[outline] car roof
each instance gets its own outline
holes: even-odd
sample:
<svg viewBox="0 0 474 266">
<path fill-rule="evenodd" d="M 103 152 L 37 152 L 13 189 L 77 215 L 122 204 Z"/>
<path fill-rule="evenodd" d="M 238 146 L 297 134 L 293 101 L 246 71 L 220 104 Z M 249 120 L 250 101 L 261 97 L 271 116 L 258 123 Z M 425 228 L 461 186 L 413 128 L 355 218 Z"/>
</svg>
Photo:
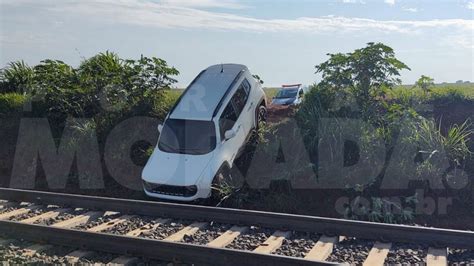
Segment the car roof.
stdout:
<svg viewBox="0 0 474 266">
<path fill-rule="evenodd" d="M 246 66 L 238 64 L 220 64 L 211 66 L 199 74 L 193 82 L 189 86 L 181 97 L 171 113 L 169 118 L 176 119 L 203 120 L 212 120 L 215 110 L 226 95 L 228 90 L 241 72 L 247 70 Z"/>
<path fill-rule="evenodd" d="M 280 89 L 283 90 L 287 90 L 298 89 L 302 88 L 302 84 L 294 84 L 290 85 L 282 85 Z"/>
</svg>

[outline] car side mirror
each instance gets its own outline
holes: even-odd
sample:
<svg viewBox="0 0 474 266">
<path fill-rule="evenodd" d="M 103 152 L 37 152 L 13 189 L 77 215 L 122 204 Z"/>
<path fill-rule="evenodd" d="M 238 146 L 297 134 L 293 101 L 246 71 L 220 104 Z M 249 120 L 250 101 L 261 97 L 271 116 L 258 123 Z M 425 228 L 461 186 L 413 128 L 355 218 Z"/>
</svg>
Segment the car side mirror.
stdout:
<svg viewBox="0 0 474 266">
<path fill-rule="evenodd" d="M 159 124 L 157 128 L 158 128 L 158 132 L 161 133 L 163 128 L 163 125 L 161 124 Z"/>
<path fill-rule="evenodd" d="M 226 141 L 227 140 L 234 138 L 236 135 L 236 131 L 232 129 L 231 130 L 227 130 L 224 135 Z"/>
</svg>

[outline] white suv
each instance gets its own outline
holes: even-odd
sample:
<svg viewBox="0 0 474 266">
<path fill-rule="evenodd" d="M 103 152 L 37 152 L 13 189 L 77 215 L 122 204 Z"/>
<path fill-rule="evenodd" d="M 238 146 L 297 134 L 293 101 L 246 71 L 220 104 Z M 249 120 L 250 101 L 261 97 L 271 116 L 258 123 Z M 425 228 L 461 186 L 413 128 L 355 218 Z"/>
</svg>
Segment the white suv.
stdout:
<svg viewBox="0 0 474 266">
<path fill-rule="evenodd" d="M 189 201 L 211 197 L 211 186 L 229 172 L 235 159 L 244 148 L 260 121 L 265 119 L 266 109 L 266 101 L 265 94 L 260 85 L 253 77 L 246 66 L 234 64 L 223 64 L 209 67 L 200 73 L 188 87 L 167 116 L 163 125 L 158 126 L 160 133 L 158 144 L 142 172 L 142 178 L 145 192 L 148 196 L 170 200 Z"/>
</svg>

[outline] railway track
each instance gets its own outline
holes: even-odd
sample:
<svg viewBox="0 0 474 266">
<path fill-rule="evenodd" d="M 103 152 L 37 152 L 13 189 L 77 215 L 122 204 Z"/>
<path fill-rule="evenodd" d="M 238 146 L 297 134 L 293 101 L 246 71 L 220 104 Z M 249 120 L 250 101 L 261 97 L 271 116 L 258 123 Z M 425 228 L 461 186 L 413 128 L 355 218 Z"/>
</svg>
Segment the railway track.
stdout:
<svg viewBox="0 0 474 266">
<path fill-rule="evenodd" d="M 67 247 L 62 256 L 70 262 L 78 262 L 99 253 L 116 254 L 107 262 L 114 264 L 130 264 L 142 259 L 196 264 L 255 265 L 326 265 L 344 263 L 364 265 L 379 265 L 395 263 L 415 263 L 431 265 L 438 265 L 474 263 L 474 232 L 384 224 L 316 217 L 176 204 L 84 196 L 0 188 L 0 245 L 5 245 L 19 239 L 30 243 L 22 248 L 28 257 L 59 247 Z"/>
</svg>

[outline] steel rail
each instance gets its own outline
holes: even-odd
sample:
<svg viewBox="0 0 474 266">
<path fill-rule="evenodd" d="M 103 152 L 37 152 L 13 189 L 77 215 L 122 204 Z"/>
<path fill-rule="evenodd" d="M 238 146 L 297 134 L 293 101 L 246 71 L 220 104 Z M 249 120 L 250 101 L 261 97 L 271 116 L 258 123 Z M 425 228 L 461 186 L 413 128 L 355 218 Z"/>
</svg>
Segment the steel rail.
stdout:
<svg viewBox="0 0 474 266">
<path fill-rule="evenodd" d="M 155 202 L 86 196 L 24 190 L 0 188 L 0 199 L 15 201 L 23 201 L 44 204 L 66 205 L 71 206 L 104 211 L 116 211 L 126 214 L 131 214 L 202 221 L 212 221 L 236 225 L 255 225 L 275 229 L 281 229 L 308 232 L 322 233 L 329 236 L 347 236 L 374 240 L 419 244 L 424 244 L 435 247 L 447 247 L 465 249 L 474 249 L 474 232 L 467 231 L 386 224 L 338 219 L 319 217 L 233 209 Z"/>
<path fill-rule="evenodd" d="M 338 265 L 337 263 L 310 261 L 300 258 L 290 257 L 268 254 L 261 254 L 253 252 L 229 249 L 215 248 L 190 244 L 181 243 L 118 235 L 90 232 L 71 229 L 58 228 L 40 225 L 25 224 L 20 222 L 6 221 L 0 221 L 0 232 L 11 237 L 26 239 L 30 241 L 84 249 L 140 257 L 144 257 L 148 259 L 153 259 L 171 261 L 187 262 L 199 265 L 272 265 Z"/>
</svg>

